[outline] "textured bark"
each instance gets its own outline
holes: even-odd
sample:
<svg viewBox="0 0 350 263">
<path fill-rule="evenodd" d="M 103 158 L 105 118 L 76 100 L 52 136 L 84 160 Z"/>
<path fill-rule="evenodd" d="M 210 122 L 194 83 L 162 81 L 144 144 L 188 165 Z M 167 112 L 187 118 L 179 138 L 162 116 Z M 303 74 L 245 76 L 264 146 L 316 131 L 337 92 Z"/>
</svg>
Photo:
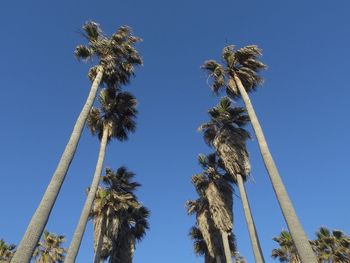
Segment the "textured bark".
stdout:
<svg viewBox="0 0 350 263">
<path fill-rule="evenodd" d="M 261 127 L 252 105 L 248 95 L 240 80 L 237 76 L 233 76 L 245 105 L 258 141 L 259 147 L 274 190 L 281 209 L 291 235 L 296 247 L 302 263 L 317 263 L 317 260 L 306 235 L 300 223 L 290 199 L 278 171 L 270 152 Z"/>
<path fill-rule="evenodd" d="M 54 173 L 41 201 L 32 218 L 11 262 L 12 263 L 26 263 L 30 262 L 31 258 L 43 232 L 62 185 L 77 148 L 78 143 L 87 118 L 94 101 L 100 83 L 103 75 L 103 70 L 101 66 L 97 75 L 91 87 L 91 89 L 87 99 L 73 129 L 72 133 Z"/>
<path fill-rule="evenodd" d="M 106 148 L 109 130 L 108 126 L 104 126 L 103 134 L 100 145 L 100 149 L 97 163 L 92 183 L 83 209 L 77 226 L 68 250 L 66 258 L 64 263 L 74 263 L 79 249 L 89 216 L 98 187 L 101 176 L 101 174 Z"/>
<path fill-rule="evenodd" d="M 248 199 L 246 193 L 245 188 L 241 174 L 237 174 L 237 181 L 240 193 L 242 203 L 246 221 L 250 238 L 253 251 L 256 263 L 265 263 L 259 240 L 257 232 L 255 226 L 253 218 L 251 212 Z"/>
</svg>

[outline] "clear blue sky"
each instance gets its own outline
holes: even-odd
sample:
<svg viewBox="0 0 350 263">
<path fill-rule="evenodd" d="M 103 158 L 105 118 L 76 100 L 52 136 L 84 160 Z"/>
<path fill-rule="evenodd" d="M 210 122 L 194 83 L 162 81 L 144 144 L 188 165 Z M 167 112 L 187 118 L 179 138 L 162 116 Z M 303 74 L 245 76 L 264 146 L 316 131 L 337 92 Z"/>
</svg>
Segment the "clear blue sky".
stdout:
<svg viewBox="0 0 350 263">
<path fill-rule="evenodd" d="M 118 26 L 126 24 L 132 26 L 136 35 L 145 39 L 138 47 L 144 59 L 144 67 L 137 69 L 136 77 L 126 89 L 137 96 L 139 104 L 138 130 L 126 143 L 112 142 L 109 146 L 104 165 L 114 168 L 124 165 L 137 174 L 136 180 L 144 185 L 138 191 L 139 198 L 152 212 L 150 220 L 151 229 L 142 243 L 137 246 L 134 262 L 177 262 L 203 262 L 203 258 L 195 257 L 187 234 L 195 219 L 186 215 L 184 204 L 187 199 L 196 197 L 190 181 L 191 175 L 200 171 L 196 158 L 197 154 L 211 152 L 195 129 L 208 118 L 206 111 L 218 101 L 206 84 L 206 76 L 199 68 L 205 59 L 218 59 L 223 46 L 232 43 L 237 45 L 258 44 L 264 51 L 263 61 L 270 67 L 263 75 L 266 83 L 251 98 L 260 119 L 273 155 L 308 237 L 313 238 L 317 228 L 322 225 L 350 232 L 349 186 L 350 154 L 349 87 L 350 3 L 344 0 L 334 1 L 238 1 L 234 0 L 170 1 L 153 0 L 143 1 L 81 1 L 12 0 L 3 2 L 0 9 L 1 39 L 0 43 L 1 61 L 0 66 L 2 103 L 0 147 L 1 173 L 1 197 L 0 237 L 9 242 L 18 243 L 52 175 L 79 112 L 86 98 L 90 85 L 86 75 L 89 66 L 74 60 L 73 51 L 76 45 L 85 42 L 79 33 L 82 24 L 88 20 L 98 21 L 107 34 L 113 33 Z M 85 130 L 69 172 L 47 226 L 48 230 L 66 235 L 68 246 L 85 200 L 85 189 L 91 182 L 100 143 Z M 271 263 L 270 253 L 275 244 L 272 240 L 285 226 L 255 141 L 248 144 L 251 157 L 253 180 L 246 185 L 266 261 Z M 252 263 L 253 259 L 239 197 L 234 199 L 234 230 L 239 251 Z M 76 262 L 89 262 L 92 257 L 92 228 L 90 222 Z"/>
</svg>

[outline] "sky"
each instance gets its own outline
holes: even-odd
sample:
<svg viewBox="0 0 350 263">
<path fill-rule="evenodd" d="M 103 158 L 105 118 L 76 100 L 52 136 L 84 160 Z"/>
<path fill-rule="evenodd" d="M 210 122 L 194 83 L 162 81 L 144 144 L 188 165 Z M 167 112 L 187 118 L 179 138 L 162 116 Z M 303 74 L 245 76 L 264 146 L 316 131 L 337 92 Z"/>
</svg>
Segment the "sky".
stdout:
<svg viewBox="0 0 350 263">
<path fill-rule="evenodd" d="M 349 82 L 350 38 L 349 1 L 342 0 L 334 1 L 286 1 L 189 0 L 166 1 L 156 0 L 104 1 L 78 0 L 72 1 L 14 0 L 1 2 L 0 15 L 1 40 L 0 44 L 1 60 L 0 67 L 2 104 L 0 118 L 1 127 L 0 146 L 0 197 L 1 201 L 0 237 L 11 243 L 18 244 L 51 178 L 90 88 L 87 72 L 91 65 L 76 61 L 73 54 L 76 45 L 86 43 L 81 34 L 81 27 L 85 21 L 93 20 L 99 23 L 107 35 L 113 34 L 120 25 L 129 25 L 144 41 L 136 46 L 144 59 L 144 66 L 137 69 L 135 78 L 124 89 L 133 93 L 138 100 L 137 132 L 126 142 L 113 141 L 108 146 L 104 166 L 115 169 L 123 165 L 137 174 L 135 180 L 142 184 L 137 193 L 141 202 L 151 210 L 150 227 L 146 237 L 136 248 L 134 263 L 183 262 L 193 263 L 203 262 L 203 258 L 195 256 L 187 233 L 196 220 L 186 214 L 185 201 L 197 197 L 190 181 L 192 175 L 201 171 L 197 161 L 197 154 L 213 152 L 205 144 L 201 134 L 196 131 L 197 127 L 208 120 L 207 111 L 220 100 L 208 88 L 206 74 L 199 68 L 206 59 L 219 60 L 222 48 L 230 43 L 240 47 L 254 43 L 264 50 L 262 60 L 269 68 L 261 74 L 266 81 L 251 97 L 271 151 L 299 218 L 309 238 L 314 238 L 315 231 L 321 226 L 340 229 L 350 234 L 349 184 L 350 156 Z M 85 129 L 75 156 L 47 225 L 49 231 L 65 235 L 68 247 L 86 198 L 85 189 L 91 184 L 100 142 Z M 262 160 L 254 137 L 248 144 L 252 167 L 251 180 L 245 184 L 266 262 L 274 262 L 270 256 L 272 249 L 277 246 L 271 239 L 286 227 Z M 239 252 L 250 262 L 254 261 L 237 188 L 234 198 L 234 231 Z M 76 263 L 92 262 L 92 225 L 89 221 Z"/>
</svg>

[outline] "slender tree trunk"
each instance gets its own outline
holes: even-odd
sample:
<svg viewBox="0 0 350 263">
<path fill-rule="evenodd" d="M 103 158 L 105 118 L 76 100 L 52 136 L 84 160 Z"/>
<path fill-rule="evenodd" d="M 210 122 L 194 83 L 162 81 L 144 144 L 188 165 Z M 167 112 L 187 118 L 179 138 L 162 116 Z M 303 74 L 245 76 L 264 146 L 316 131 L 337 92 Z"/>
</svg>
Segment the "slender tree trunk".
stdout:
<svg viewBox="0 0 350 263">
<path fill-rule="evenodd" d="M 216 256 L 216 263 L 222 263 L 221 260 L 220 256 Z"/>
<path fill-rule="evenodd" d="M 224 261 L 227 263 L 232 263 L 232 259 L 231 252 L 229 245 L 228 238 L 228 234 L 226 232 L 222 231 L 221 232 L 222 240 L 224 249 L 225 257 L 226 260 Z"/>
<path fill-rule="evenodd" d="M 106 218 L 104 217 L 103 216 L 102 220 L 98 237 L 95 237 L 99 240 L 97 240 L 97 244 L 94 257 L 94 263 L 100 263 L 101 261 L 101 251 L 103 246 L 104 234 L 105 236 Z"/>
<path fill-rule="evenodd" d="M 278 171 L 270 152 L 261 127 L 252 105 L 248 95 L 239 78 L 235 74 L 234 79 L 244 102 L 250 119 L 257 138 L 262 156 L 274 190 L 281 209 L 291 235 L 294 242 L 302 263 L 317 263 L 316 257 L 310 245 L 307 237 L 300 223 L 293 206 Z"/>
<path fill-rule="evenodd" d="M 254 222 L 251 212 L 248 199 L 246 193 L 245 188 L 241 174 L 237 174 L 237 180 L 241 198 L 246 221 L 250 238 L 254 255 L 256 263 L 265 263 L 264 259 L 257 233 Z"/>
<path fill-rule="evenodd" d="M 91 87 L 90 93 L 76 122 L 69 140 L 49 184 L 39 205 L 34 214 L 18 247 L 14 256 L 11 261 L 11 263 L 26 263 L 30 262 L 32 256 L 46 225 L 51 212 L 70 165 L 75 153 L 83 128 L 92 106 L 100 83 L 103 75 L 103 68 L 100 67 L 97 75 Z"/>
<path fill-rule="evenodd" d="M 79 250 L 82 239 L 88 220 L 92 206 L 100 180 L 103 163 L 106 150 L 107 141 L 109 129 L 107 125 L 103 129 L 103 134 L 100 145 L 100 149 L 97 163 L 92 183 L 85 203 L 79 221 L 69 247 L 66 258 L 64 262 L 67 263 L 74 263 Z"/>
</svg>

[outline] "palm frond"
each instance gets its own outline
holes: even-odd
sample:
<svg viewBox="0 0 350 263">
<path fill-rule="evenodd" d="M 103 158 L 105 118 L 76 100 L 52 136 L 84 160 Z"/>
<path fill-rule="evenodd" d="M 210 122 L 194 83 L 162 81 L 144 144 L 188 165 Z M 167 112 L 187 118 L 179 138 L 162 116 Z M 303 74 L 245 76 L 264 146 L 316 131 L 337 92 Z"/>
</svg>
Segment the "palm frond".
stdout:
<svg viewBox="0 0 350 263">
<path fill-rule="evenodd" d="M 103 34 L 99 24 L 93 21 L 87 21 L 83 26 L 84 34 L 86 38 L 90 41 L 95 41 L 99 39 L 102 35 Z"/>
<path fill-rule="evenodd" d="M 87 47 L 83 45 L 78 45 L 75 50 L 74 53 L 77 59 L 79 60 L 81 59 L 86 60 L 91 58 L 93 54 L 93 50 L 92 50 Z"/>
</svg>

